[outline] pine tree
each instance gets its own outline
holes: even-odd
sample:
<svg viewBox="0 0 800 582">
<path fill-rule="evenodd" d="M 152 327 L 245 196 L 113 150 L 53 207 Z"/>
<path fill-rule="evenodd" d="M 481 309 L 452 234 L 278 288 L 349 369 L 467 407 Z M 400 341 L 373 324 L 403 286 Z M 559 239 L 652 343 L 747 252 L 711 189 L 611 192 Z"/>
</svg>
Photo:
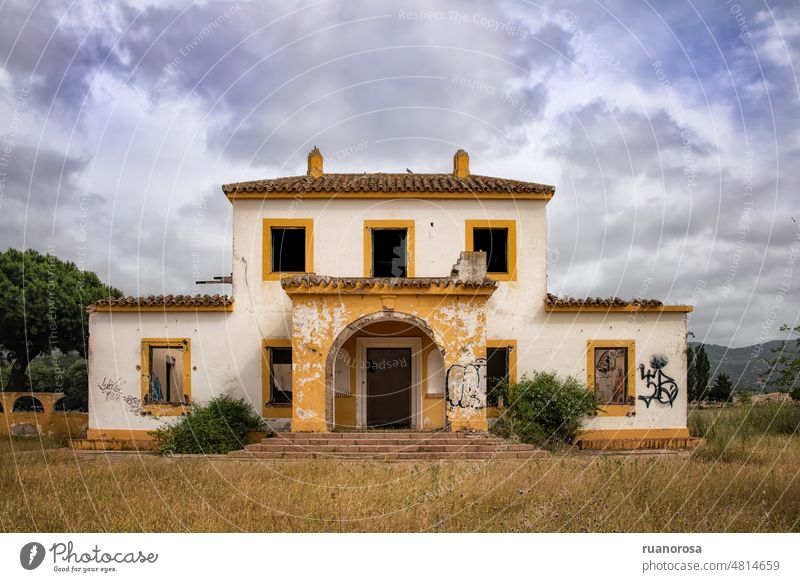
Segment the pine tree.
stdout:
<svg viewBox="0 0 800 582">
<path fill-rule="evenodd" d="M 695 351 L 695 388 L 697 396 L 697 400 L 707 400 L 709 396 L 710 370 L 710 365 L 704 345 L 702 343 Z"/>
<path fill-rule="evenodd" d="M 708 399 L 718 402 L 728 402 L 732 397 L 733 389 L 732 382 L 729 376 L 724 373 L 720 373 L 716 378 L 714 383 L 709 392 Z"/>
<path fill-rule="evenodd" d="M 687 345 L 687 393 L 689 402 L 697 401 L 699 396 L 697 386 L 696 359 L 696 351 L 691 345 Z"/>
</svg>

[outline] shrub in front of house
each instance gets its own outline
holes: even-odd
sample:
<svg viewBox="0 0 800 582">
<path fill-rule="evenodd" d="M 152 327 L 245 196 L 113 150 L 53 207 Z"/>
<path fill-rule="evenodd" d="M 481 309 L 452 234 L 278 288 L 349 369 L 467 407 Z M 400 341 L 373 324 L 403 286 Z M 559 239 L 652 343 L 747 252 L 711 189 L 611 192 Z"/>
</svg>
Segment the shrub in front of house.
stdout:
<svg viewBox="0 0 800 582">
<path fill-rule="evenodd" d="M 162 427 L 154 432 L 155 449 L 161 454 L 222 454 L 243 448 L 246 443 L 248 433 L 263 427 L 262 420 L 249 403 L 244 400 L 225 395 L 216 397 L 201 405 L 193 405 L 190 413 L 183 416 L 177 423 Z"/>
<path fill-rule="evenodd" d="M 524 376 L 521 381 L 511 386 L 508 391 L 507 407 L 500 410 L 500 415 L 493 424 L 492 432 L 505 438 L 511 438 L 525 443 L 554 446 L 573 442 L 585 417 L 597 413 L 597 401 L 594 394 L 587 390 L 586 386 L 572 377 L 563 378 L 552 372 L 536 372 L 531 378 Z"/>
</svg>

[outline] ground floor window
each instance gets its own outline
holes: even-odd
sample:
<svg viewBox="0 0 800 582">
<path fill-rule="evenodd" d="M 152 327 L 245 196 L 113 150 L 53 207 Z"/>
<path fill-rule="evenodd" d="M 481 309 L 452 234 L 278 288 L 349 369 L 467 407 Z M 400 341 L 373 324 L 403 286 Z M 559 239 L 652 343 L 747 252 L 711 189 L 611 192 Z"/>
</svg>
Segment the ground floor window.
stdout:
<svg viewBox="0 0 800 582">
<path fill-rule="evenodd" d="M 142 390 L 145 403 L 150 404 L 166 404 L 181 405 L 190 403 L 191 393 L 191 367 L 190 342 L 188 338 L 182 339 L 148 339 L 142 341 Z"/>
<path fill-rule="evenodd" d="M 265 347 L 266 351 L 265 356 L 267 363 L 268 381 L 269 393 L 267 403 L 273 406 L 287 406 L 292 404 L 292 350 L 290 346 L 279 346 L 267 344 Z"/>
<path fill-rule="evenodd" d="M 512 340 L 487 340 L 487 347 L 486 386 L 487 392 L 487 406 L 505 406 L 510 384 L 516 381 L 515 350 L 516 342 Z"/>
<path fill-rule="evenodd" d="M 587 357 L 587 386 L 593 390 L 600 406 L 627 405 L 634 399 L 635 387 L 635 367 L 634 342 L 630 340 L 610 340 L 605 342 L 601 341 L 590 341 Z"/>
</svg>

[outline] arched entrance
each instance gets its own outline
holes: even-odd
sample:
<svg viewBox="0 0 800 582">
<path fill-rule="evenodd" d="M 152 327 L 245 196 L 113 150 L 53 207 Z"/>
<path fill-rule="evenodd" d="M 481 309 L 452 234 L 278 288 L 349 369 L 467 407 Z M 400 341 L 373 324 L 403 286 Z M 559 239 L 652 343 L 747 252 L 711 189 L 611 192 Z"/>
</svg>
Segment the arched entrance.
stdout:
<svg viewBox="0 0 800 582">
<path fill-rule="evenodd" d="M 442 429 L 446 426 L 444 362 L 444 351 L 431 328 L 423 319 L 411 314 L 392 311 L 381 311 L 360 317 L 342 330 L 331 344 L 326 361 L 326 417 L 329 429 L 404 428 L 420 430 Z"/>
</svg>

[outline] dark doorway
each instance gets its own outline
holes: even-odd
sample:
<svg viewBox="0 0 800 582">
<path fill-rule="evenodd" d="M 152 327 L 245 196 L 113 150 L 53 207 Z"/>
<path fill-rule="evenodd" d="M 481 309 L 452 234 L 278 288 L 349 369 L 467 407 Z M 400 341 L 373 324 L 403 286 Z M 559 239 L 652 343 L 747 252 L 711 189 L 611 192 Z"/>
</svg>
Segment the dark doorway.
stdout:
<svg viewBox="0 0 800 582">
<path fill-rule="evenodd" d="M 367 348 L 367 426 L 373 428 L 410 428 L 412 423 L 411 348 Z"/>
</svg>

